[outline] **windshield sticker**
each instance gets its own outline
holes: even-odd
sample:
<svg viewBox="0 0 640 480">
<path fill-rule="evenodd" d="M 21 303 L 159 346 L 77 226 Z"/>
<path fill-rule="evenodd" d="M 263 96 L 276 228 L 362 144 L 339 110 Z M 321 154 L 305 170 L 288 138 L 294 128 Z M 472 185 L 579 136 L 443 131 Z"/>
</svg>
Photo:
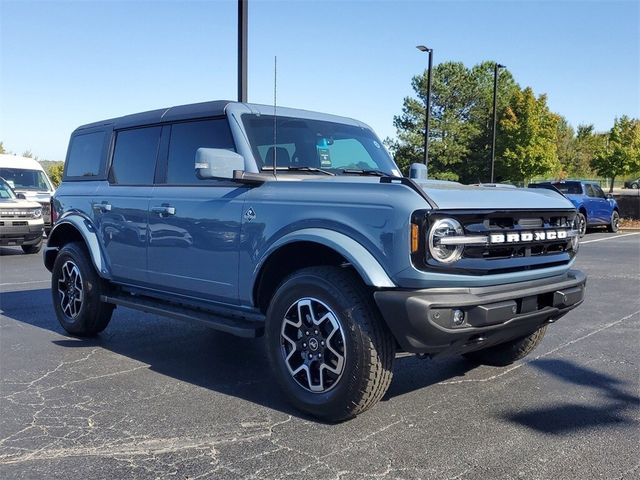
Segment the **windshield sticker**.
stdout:
<svg viewBox="0 0 640 480">
<path fill-rule="evenodd" d="M 330 152 L 328 148 L 318 147 L 317 146 L 317 150 L 321 165 L 321 168 L 329 168 L 333 165 L 332 164 L 330 156 Z"/>
</svg>

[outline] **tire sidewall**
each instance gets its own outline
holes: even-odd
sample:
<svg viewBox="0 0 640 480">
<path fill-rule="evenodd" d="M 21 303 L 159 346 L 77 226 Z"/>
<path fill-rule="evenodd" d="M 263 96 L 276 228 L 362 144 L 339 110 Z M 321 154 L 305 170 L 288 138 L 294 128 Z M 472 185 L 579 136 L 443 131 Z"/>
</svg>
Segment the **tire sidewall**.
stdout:
<svg viewBox="0 0 640 480">
<path fill-rule="evenodd" d="M 343 406 L 347 404 L 352 393 L 358 390 L 361 376 L 363 351 L 362 344 L 358 339 L 362 333 L 353 315 L 362 315 L 362 309 L 353 303 L 356 299 L 349 300 L 343 293 L 330 283 L 316 275 L 300 272 L 287 279 L 278 289 L 268 309 L 265 333 L 266 346 L 270 362 L 276 374 L 276 380 L 293 404 L 301 410 L 326 418 L 344 416 Z M 335 314 L 344 332 L 345 358 L 344 370 L 337 384 L 327 392 L 313 393 L 306 390 L 296 382 L 289 372 L 281 352 L 280 333 L 283 319 L 288 309 L 297 301 L 307 297 L 313 297 L 325 303 Z"/>
<path fill-rule="evenodd" d="M 98 312 L 100 298 L 99 283 L 95 271 L 89 261 L 86 254 L 81 247 L 76 244 L 67 244 L 59 253 L 56 258 L 52 272 L 51 289 L 53 304 L 58 319 L 65 330 L 70 333 L 81 334 L 85 334 L 91 320 Z M 78 268 L 81 276 L 83 291 L 83 299 L 79 314 L 73 320 L 64 313 L 60 304 L 60 294 L 58 291 L 58 281 L 61 277 L 61 270 L 67 260 L 71 260 Z"/>
</svg>

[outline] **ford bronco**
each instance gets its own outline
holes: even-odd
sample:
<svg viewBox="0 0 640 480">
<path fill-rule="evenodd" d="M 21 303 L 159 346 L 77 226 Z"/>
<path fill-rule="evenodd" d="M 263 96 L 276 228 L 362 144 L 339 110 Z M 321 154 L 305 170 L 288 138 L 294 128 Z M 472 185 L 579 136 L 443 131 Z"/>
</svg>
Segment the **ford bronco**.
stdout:
<svg viewBox="0 0 640 480">
<path fill-rule="evenodd" d="M 68 333 L 80 336 L 94 335 L 105 329 L 116 305 L 207 324 L 224 332 L 247 337 L 264 336 L 274 378 L 297 408 L 329 421 L 342 421 L 365 411 L 381 399 L 391 382 L 394 357 L 400 351 L 428 355 L 461 354 L 476 362 L 504 366 L 526 356 L 540 342 L 547 327 L 583 301 L 586 276 L 572 267 L 579 243 L 575 207 L 555 191 L 472 187 L 455 183 L 404 178 L 373 131 L 361 121 L 302 110 L 223 101 L 217 101 L 150 111 L 82 126 L 71 134 L 63 180 L 51 202 L 55 224 L 44 253 L 45 266 L 52 272 L 52 300 L 58 319 Z"/>
</svg>

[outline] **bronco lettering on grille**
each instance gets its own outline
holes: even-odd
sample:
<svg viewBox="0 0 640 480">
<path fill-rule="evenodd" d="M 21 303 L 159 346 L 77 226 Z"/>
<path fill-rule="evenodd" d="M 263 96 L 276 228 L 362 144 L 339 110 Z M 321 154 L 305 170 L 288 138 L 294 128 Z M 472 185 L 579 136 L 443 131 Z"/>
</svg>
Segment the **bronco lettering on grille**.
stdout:
<svg viewBox="0 0 640 480">
<path fill-rule="evenodd" d="M 515 243 L 551 240 L 563 240 L 568 238 L 568 230 L 544 230 L 546 231 L 524 232 L 510 232 L 506 234 L 491 234 L 489 237 L 489 244 Z"/>
</svg>

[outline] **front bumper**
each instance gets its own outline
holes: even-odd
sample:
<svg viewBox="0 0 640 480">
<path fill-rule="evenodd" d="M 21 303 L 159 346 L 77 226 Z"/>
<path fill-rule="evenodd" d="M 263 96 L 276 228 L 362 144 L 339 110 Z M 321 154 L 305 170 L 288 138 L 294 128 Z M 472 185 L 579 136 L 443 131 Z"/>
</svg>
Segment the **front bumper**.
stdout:
<svg viewBox="0 0 640 480">
<path fill-rule="evenodd" d="M 463 353 L 488 347 L 530 334 L 544 324 L 558 319 L 583 301 L 587 275 L 577 270 L 571 270 L 562 275 L 513 284 L 471 288 L 436 288 L 420 290 L 381 290 L 373 294 L 382 315 L 401 348 L 407 352 L 433 354 L 446 353 Z M 464 322 L 458 326 L 454 325 L 453 312 L 457 309 L 464 312 Z"/>
<path fill-rule="evenodd" d="M 5 246 L 11 246 L 30 245 L 35 244 L 42 240 L 44 225 L 42 218 L 35 220 L 4 220 L 0 226 L 0 245 Z"/>
</svg>

